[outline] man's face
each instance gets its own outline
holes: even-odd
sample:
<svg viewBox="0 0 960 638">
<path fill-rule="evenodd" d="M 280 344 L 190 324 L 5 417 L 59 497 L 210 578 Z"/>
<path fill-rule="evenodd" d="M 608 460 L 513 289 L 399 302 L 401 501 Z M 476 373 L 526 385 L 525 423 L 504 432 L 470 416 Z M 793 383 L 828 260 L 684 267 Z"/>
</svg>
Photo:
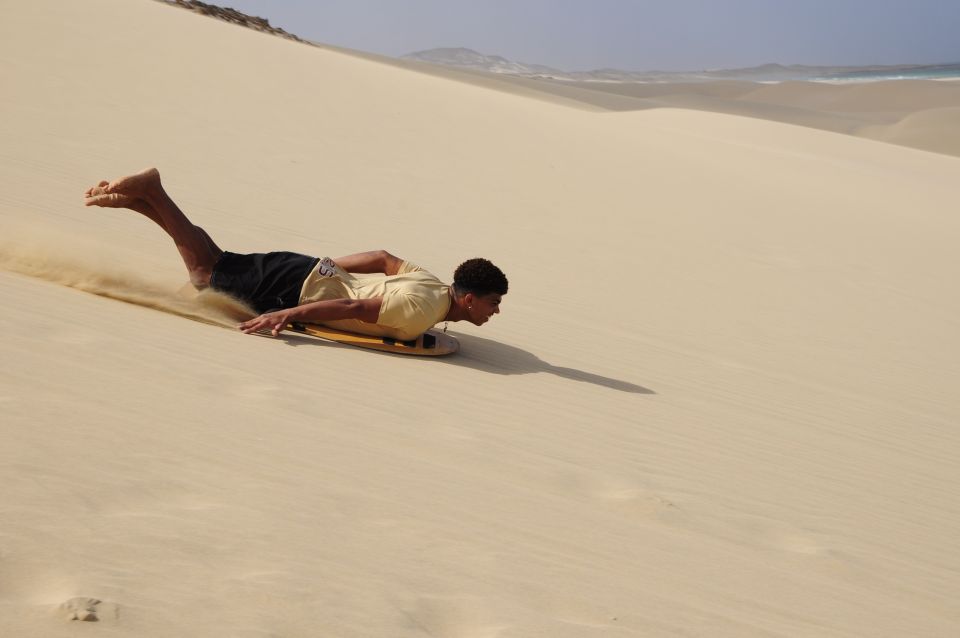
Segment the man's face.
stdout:
<svg viewBox="0 0 960 638">
<path fill-rule="evenodd" d="M 499 314 L 502 295 L 495 293 L 479 296 L 471 293 L 467 295 L 469 320 L 476 325 L 480 326 L 487 322 L 493 314 Z"/>
</svg>

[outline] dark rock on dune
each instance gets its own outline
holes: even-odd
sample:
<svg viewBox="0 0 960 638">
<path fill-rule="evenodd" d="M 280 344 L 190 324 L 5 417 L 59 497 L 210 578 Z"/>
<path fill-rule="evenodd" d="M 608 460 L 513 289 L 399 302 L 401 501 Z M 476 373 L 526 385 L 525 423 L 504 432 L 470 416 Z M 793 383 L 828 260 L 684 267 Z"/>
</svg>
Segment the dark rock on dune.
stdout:
<svg viewBox="0 0 960 638">
<path fill-rule="evenodd" d="M 248 15 L 228 7 L 222 7 L 197 0 L 157 0 L 163 3 L 180 7 L 204 15 L 209 16 L 248 28 L 308 44 L 312 44 L 278 27 L 271 26 L 266 18 Z"/>
</svg>

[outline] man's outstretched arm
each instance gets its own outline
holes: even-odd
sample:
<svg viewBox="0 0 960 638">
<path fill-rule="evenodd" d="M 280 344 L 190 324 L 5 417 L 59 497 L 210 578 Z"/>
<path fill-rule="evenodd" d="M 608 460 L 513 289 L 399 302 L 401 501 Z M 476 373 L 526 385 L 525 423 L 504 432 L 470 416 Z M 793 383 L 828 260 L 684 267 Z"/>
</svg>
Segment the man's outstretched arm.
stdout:
<svg viewBox="0 0 960 638">
<path fill-rule="evenodd" d="M 398 272 L 403 260 L 391 254 L 385 250 L 377 250 L 345 256 L 335 259 L 335 263 L 347 272 L 363 274 L 372 273 L 382 273 L 388 275 L 394 275 Z"/>
<path fill-rule="evenodd" d="M 263 314 L 239 325 L 240 330 L 247 334 L 269 329 L 275 337 L 292 322 L 303 322 L 316 323 L 344 319 L 354 319 L 375 324 L 378 320 L 383 297 L 370 299 L 337 299 L 312 302 L 291 308 Z"/>
</svg>

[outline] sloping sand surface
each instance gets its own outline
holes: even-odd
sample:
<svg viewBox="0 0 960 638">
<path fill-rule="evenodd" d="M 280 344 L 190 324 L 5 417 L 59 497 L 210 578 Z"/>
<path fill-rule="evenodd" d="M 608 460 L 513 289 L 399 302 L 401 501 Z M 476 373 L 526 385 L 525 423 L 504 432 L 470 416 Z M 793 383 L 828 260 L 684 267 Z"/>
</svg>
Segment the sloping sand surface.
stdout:
<svg viewBox="0 0 960 638">
<path fill-rule="evenodd" d="M 960 469 L 960 329 L 956 277 L 960 236 L 958 158 L 780 122 L 676 107 L 605 113 L 426 73 L 255 33 L 151 1 L 36 2 L 10 5 L 0 26 L 0 293 L 6 301 L 0 350 L 0 636 L 104 636 L 573 637 L 616 636 L 953 637 L 960 626 Z M 375 353 L 301 337 L 261 338 L 226 329 L 238 310 L 213 296 L 187 300 L 179 293 L 186 279 L 173 245 L 151 222 L 130 211 L 83 208 L 80 195 L 90 183 L 157 165 L 172 196 L 222 247 L 238 252 L 283 249 L 333 256 L 382 247 L 447 276 L 464 257 L 487 255 L 511 277 L 502 313 L 483 328 L 451 323 L 464 349 L 448 359 L 424 360 Z"/>
<path fill-rule="evenodd" d="M 864 127 L 861 131 L 862 135 L 883 141 L 950 154 L 955 154 L 960 147 L 960 107 L 929 108 L 906 116 L 894 124 L 885 126 Z"/>
<path fill-rule="evenodd" d="M 396 65 L 462 81 L 470 81 L 509 92 L 567 104 L 579 104 L 584 108 L 593 110 L 632 111 L 660 108 L 681 108 L 744 116 L 850 134 L 960 157 L 960 145 L 955 141 L 960 132 L 960 121 L 953 119 L 930 121 L 927 116 L 915 117 L 930 110 L 960 108 L 960 83 L 929 80 L 913 80 L 842 84 L 811 82 L 788 82 L 760 85 L 748 82 L 727 81 L 688 83 L 651 84 L 553 81 L 447 69 L 431 65 L 403 62 Z M 902 135 L 898 133 L 905 126 L 916 134 Z"/>
</svg>

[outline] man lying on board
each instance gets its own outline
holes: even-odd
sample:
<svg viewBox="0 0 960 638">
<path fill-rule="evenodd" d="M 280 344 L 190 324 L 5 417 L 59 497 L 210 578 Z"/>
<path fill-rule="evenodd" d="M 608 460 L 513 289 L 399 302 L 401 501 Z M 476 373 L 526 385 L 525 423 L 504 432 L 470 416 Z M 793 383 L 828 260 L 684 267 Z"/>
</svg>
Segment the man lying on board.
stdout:
<svg viewBox="0 0 960 638">
<path fill-rule="evenodd" d="M 275 336 L 291 322 L 318 323 L 343 330 L 404 340 L 413 339 L 441 321 L 469 321 L 479 326 L 498 313 L 501 300 L 508 290 L 508 282 L 502 271 L 486 259 L 468 259 L 455 270 L 453 285 L 445 284 L 424 269 L 381 250 L 355 254 L 335 259 L 310 257 L 286 251 L 245 255 L 222 251 L 202 228 L 193 225 L 163 189 L 158 171 L 153 168 L 111 182 L 103 181 L 85 191 L 85 205 L 133 209 L 152 220 L 171 236 L 183 259 L 194 287 L 198 289 L 210 288 L 234 296 L 262 314 L 238 326 L 245 334 L 268 329 Z M 355 278 L 352 274 L 381 273 L 387 277 Z"/>
</svg>

